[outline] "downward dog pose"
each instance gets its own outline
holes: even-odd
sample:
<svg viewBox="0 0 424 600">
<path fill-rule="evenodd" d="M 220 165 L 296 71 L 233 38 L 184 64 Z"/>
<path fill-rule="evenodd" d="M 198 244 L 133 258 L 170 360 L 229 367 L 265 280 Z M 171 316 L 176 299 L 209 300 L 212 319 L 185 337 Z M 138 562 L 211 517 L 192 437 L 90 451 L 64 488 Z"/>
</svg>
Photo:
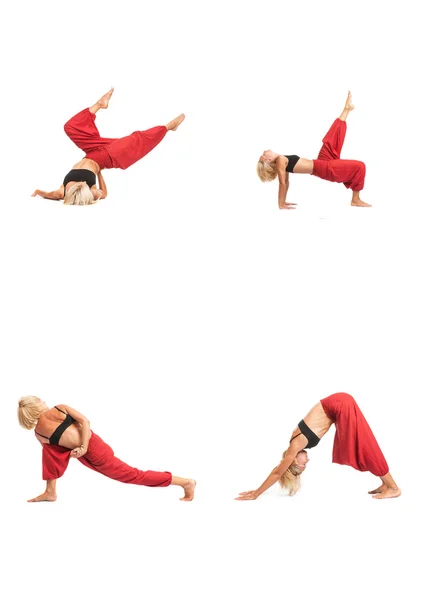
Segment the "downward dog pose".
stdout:
<svg viewBox="0 0 424 600">
<path fill-rule="evenodd" d="M 52 192 L 45 192 L 37 188 L 31 196 L 41 196 L 47 199 L 58 200 L 64 199 L 65 204 L 83 205 L 92 204 L 98 200 L 107 196 L 107 189 L 102 174 L 103 169 L 117 168 L 126 169 L 148 154 L 153 148 L 159 144 L 169 130 L 175 131 L 185 118 L 184 113 L 178 116 L 165 126 L 159 126 L 143 131 L 136 131 L 130 135 L 122 138 L 101 138 L 95 123 L 96 114 L 99 109 L 106 109 L 113 92 L 113 88 L 91 107 L 85 109 L 70 119 L 64 126 L 65 132 L 78 147 L 86 153 L 85 157 L 73 166 L 72 170 L 65 176 L 63 183 L 58 189 Z M 96 186 L 96 174 L 99 182 L 99 190 Z"/>
<path fill-rule="evenodd" d="M 34 396 L 26 396 L 19 399 L 18 416 L 20 425 L 26 429 L 35 429 L 35 434 L 38 440 L 42 445 L 42 477 L 46 482 L 46 491 L 28 502 L 56 501 L 56 480 L 62 476 L 66 470 L 71 457 L 77 458 L 81 463 L 95 471 L 120 482 L 153 487 L 166 487 L 170 485 L 180 485 L 184 491 L 183 501 L 193 501 L 196 482 L 192 479 L 188 479 L 175 476 L 168 472 L 142 471 L 128 465 L 115 457 L 112 448 L 105 443 L 100 437 L 90 430 L 89 420 L 83 415 L 71 407 L 61 404 L 50 409 L 42 400 Z"/>
<path fill-rule="evenodd" d="M 401 492 L 391 476 L 387 463 L 365 418 L 353 397 L 345 393 L 336 393 L 322 400 L 314 406 L 293 432 L 288 448 L 283 454 L 283 458 L 279 465 L 275 467 L 261 486 L 256 490 L 240 493 L 236 500 L 254 500 L 270 487 L 278 481 L 283 489 L 287 489 L 290 495 L 294 495 L 300 487 L 300 476 L 309 461 L 306 450 L 315 447 L 334 422 L 336 430 L 333 449 L 333 462 L 343 465 L 347 465 L 361 471 L 369 471 L 381 479 L 382 485 L 369 493 L 376 499 L 394 498 L 400 496 Z"/>
<path fill-rule="evenodd" d="M 348 115 L 354 108 L 351 97 L 351 93 L 349 91 L 345 106 L 339 118 L 335 120 L 323 140 L 323 145 L 316 160 L 303 159 L 296 155 L 281 155 L 269 150 L 263 152 L 257 165 L 257 173 L 262 182 L 274 180 L 278 175 L 279 185 L 278 203 L 280 209 L 295 209 L 295 204 L 286 201 L 289 184 L 289 173 L 311 174 L 323 179 L 334 182 L 342 183 L 348 188 L 352 189 L 351 205 L 358 207 L 370 207 L 371 205 L 364 202 L 360 199 L 360 192 L 364 186 L 366 168 L 363 162 L 352 160 L 343 160 L 339 158 L 343 145 L 347 129 L 346 120 Z"/>
</svg>

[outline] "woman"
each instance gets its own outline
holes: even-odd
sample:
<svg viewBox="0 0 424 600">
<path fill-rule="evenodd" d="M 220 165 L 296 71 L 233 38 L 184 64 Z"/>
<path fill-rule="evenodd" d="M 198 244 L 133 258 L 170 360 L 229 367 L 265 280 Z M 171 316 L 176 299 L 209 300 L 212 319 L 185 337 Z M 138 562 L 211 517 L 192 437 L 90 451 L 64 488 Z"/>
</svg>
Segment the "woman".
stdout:
<svg viewBox="0 0 424 600">
<path fill-rule="evenodd" d="M 42 400 L 34 396 L 26 396 L 19 399 L 18 416 L 20 425 L 26 429 L 35 429 L 36 438 L 42 445 L 42 477 L 46 482 L 46 491 L 28 502 L 56 501 L 56 482 L 64 473 L 71 457 L 77 458 L 84 465 L 104 475 L 121 482 L 154 487 L 166 487 L 170 485 L 180 485 L 184 491 L 183 501 L 189 501 L 193 500 L 196 483 L 193 479 L 188 479 L 175 476 L 168 472 L 142 471 L 131 467 L 114 456 L 113 450 L 97 435 L 90 430 L 90 422 L 86 417 L 71 407 L 61 404 L 50 409 Z"/>
<path fill-rule="evenodd" d="M 257 165 L 257 173 L 262 182 L 274 180 L 278 175 L 279 185 L 278 203 L 280 209 L 293 209 L 296 205 L 286 201 L 289 184 L 289 173 L 311 174 L 329 181 L 343 183 L 348 188 L 352 189 L 351 205 L 358 207 L 370 207 L 371 205 L 364 202 L 360 199 L 360 192 L 364 186 L 366 168 L 364 162 L 349 160 L 341 160 L 340 156 L 347 129 L 346 120 L 348 115 L 354 108 L 351 97 L 351 93 L 349 92 L 344 109 L 339 118 L 335 120 L 330 129 L 323 140 L 323 145 L 316 160 L 310 160 L 294 155 L 281 155 L 269 150 L 263 152 Z"/>
<path fill-rule="evenodd" d="M 336 429 L 333 450 L 333 462 L 344 465 L 348 465 L 360 471 L 369 471 L 381 479 L 382 485 L 369 493 L 376 499 L 394 498 L 400 496 L 401 492 L 392 478 L 386 461 L 366 420 L 352 396 L 345 393 L 338 393 L 329 396 L 316 404 L 293 432 L 289 447 L 283 454 L 283 459 L 257 490 L 240 493 L 237 500 L 254 500 L 279 480 L 283 489 L 287 490 L 290 495 L 294 495 L 300 487 L 300 475 L 304 471 L 309 460 L 305 450 L 316 446 L 334 422 Z"/>
<path fill-rule="evenodd" d="M 41 196 L 47 199 L 58 200 L 64 199 L 65 204 L 83 205 L 92 204 L 107 196 L 107 189 L 101 171 L 108 168 L 115 168 L 126 169 L 150 152 L 164 137 L 169 130 L 175 131 L 185 118 L 184 114 L 180 115 L 165 126 L 157 126 L 145 131 L 137 131 L 128 136 L 118 139 L 101 137 L 95 124 L 96 113 L 100 109 L 106 109 L 113 92 L 113 88 L 89 108 L 85 109 L 70 119 L 64 126 L 65 132 L 78 147 L 86 153 L 85 157 L 73 166 L 72 170 L 65 176 L 63 183 L 58 189 L 52 192 L 46 192 L 36 189 L 31 196 Z M 98 178 L 99 190 L 96 186 L 96 174 Z"/>
</svg>

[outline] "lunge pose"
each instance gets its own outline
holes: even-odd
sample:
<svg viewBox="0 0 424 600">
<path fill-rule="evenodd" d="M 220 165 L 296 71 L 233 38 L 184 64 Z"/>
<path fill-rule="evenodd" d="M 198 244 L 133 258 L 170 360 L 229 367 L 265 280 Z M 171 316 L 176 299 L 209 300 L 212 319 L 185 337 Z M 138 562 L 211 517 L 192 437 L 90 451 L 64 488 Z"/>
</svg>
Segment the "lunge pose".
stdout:
<svg viewBox="0 0 424 600">
<path fill-rule="evenodd" d="M 50 192 L 45 192 L 37 188 L 31 196 L 41 196 L 47 199 L 58 200 L 64 199 L 64 204 L 85 205 L 94 203 L 98 200 L 107 196 L 107 189 L 102 174 L 103 169 L 117 168 L 126 169 L 148 154 L 153 148 L 159 144 L 169 130 L 175 131 L 185 118 L 183 113 L 164 126 L 159 126 L 143 131 L 136 131 L 124 138 L 101 138 L 95 123 L 96 114 L 99 109 L 106 109 L 113 92 L 113 88 L 91 107 L 85 109 L 70 119 L 64 126 L 65 132 L 78 147 L 86 153 L 85 157 L 73 166 L 72 170 L 65 176 L 63 183 L 57 190 Z M 96 185 L 96 174 L 98 179 L 99 189 Z"/>
<path fill-rule="evenodd" d="M 26 396 L 19 399 L 18 416 L 20 425 L 26 429 L 35 429 L 36 438 L 42 445 L 42 477 L 46 482 L 46 491 L 28 502 L 56 501 L 56 482 L 65 472 L 71 457 L 77 458 L 81 463 L 95 471 L 121 482 L 154 487 L 166 487 L 170 485 L 180 485 L 184 491 L 183 501 L 189 501 L 193 500 L 196 483 L 193 479 L 177 477 L 168 472 L 142 471 L 128 465 L 115 457 L 113 450 L 100 437 L 90 430 L 90 424 L 88 419 L 78 411 L 68 406 L 61 404 L 50 409 L 42 400 L 34 396 Z"/>
<path fill-rule="evenodd" d="M 350 466 L 360 471 L 369 471 L 381 479 L 382 485 L 369 493 L 376 499 L 394 498 L 400 496 L 401 492 L 391 476 L 387 463 L 365 418 L 353 397 L 345 393 L 336 393 L 322 400 L 314 406 L 293 432 L 288 448 L 283 454 L 282 460 L 278 466 L 274 468 L 268 477 L 258 489 L 241 493 L 236 500 L 254 500 L 275 483 L 279 481 L 282 488 L 287 490 L 290 495 L 294 495 L 300 487 L 300 477 L 309 460 L 306 449 L 315 447 L 334 422 L 336 429 L 333 450 L 333 463 Z"/>
<path fill-rule="evenodd" d="M 342 183 L 348 188 L 352 189 L 351 205 L 358 207 L 370 207 L 371 205 L 364 202 L 360 199 L 360 192 L 364 186 L 366 168 L 364 163 L 356 160 L 341 160 L 340 156 L 346 133 L 346 118 L 354 108 L 351 97 L 351 93 L 349 91 L 345 106 L 339 118 L 335 120 L 323 140 L 323 145 L 316 160 L 311 160 L 294 155 L 281 155 L 269 149 L 263 152 L 257 165 L 257 173 L 262 182 L 274 180 L 278 175 L 279 185 L 278 203 L 280 209 L 294 209 L 296 204 L 287 202 L 287 194 L 289 186 L 289 173 L 310 174 L 329 181 Z"/>
</svg>

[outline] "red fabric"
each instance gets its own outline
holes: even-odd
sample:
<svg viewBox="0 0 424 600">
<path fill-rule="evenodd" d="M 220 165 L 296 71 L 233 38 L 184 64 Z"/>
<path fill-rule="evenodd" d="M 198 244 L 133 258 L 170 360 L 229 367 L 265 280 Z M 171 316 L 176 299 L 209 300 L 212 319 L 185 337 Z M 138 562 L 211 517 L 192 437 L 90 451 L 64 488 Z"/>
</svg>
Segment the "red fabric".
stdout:
<svg viewBox="0 0 424 600">
<path fill-rule="evenodd" d="M 172 477 L 171 472 L 142 471 L 136 468 L 131 467 L 114 456 L 112 448 L 105 443 L 99 436 L 92 432 L 87 453 L 82 457 L 78 459 L 81 463 L 97 472 L 120 482 L 153 487 L 165 487 L 170 485 Z M 60 478 L 65 472 L 69 462 L 71 450 L 60 446 L 47 444 L 43 444 L 42 464 L 44 480 Z"/>
<path fill-rule="evenodd" d="M 387 463 L 371 429 L 353 397 L 345 393 L 338 393 L 321 400 L 324 411 L 335 425 L 336 430 L 333 448 L 333 463 L 350 466 L 360 471 L 369 471 L 375 475 L 381 477 L 387 474 L 389 470 Z"/>
<path fill-rule="evenodd" d="M 314 165 L 312 174 L 323 179 L 334 182 L 343 183 L 346 187 L 356 191 L 363 190 L 366 171 L 366 167 L 364 163 L 360 161 L 350 160 L 341 160 L 340 156 L 346 133 L 347 123 L 336 118 L 323 140 L 323 145 L 318 155 L 317 159 L 313 161 Z"/>
<path fill-rule="evenodd" d="M 126 169 L 149 153 L 165 137 L 167 130 L 165 126 L 159 126 L 143 131 L 137 131 L 128 136 L 120 138 L 101 138 L 95 123 L 96 115 L 90 112 L 88 107 L 70 119 L 64 126 L 65 131 L 69 138 L 82 150 L 86 153 L 85 157 L 95 161 L 99 164 L 100 169 L 111 168 Z"/>
</svg>

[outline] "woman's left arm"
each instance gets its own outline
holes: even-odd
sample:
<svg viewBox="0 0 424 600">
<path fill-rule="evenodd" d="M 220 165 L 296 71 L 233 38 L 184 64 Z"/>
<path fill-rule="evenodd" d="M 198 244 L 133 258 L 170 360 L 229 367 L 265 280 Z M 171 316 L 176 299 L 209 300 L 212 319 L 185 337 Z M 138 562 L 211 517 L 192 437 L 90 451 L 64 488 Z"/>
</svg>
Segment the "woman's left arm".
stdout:
<svg viewBox="0 0 424 600">
<path fill-rule="evenodd" d="M 31 196 L 34 197 L 38 195 L 46 199 L 56 200 L 60 200 L 63 199 L 64 195 L 64 187 L 63 185 L 58 189 L 56 190 L 51 192 L 47 192 L 40 190 L 36 189 Z"/>
<path fill-rule="evenodd" d="M 73 408 L 66 405 L 58 405 L 58 407 L 62 408 L 77 422 L 81 425 L 81 446 L 71 451 L 71 456 L 78 458 L 82 456 L 87 452 L 89 443 L 90 435 L 90 420 L 81 413 Z"/>
</svg>

